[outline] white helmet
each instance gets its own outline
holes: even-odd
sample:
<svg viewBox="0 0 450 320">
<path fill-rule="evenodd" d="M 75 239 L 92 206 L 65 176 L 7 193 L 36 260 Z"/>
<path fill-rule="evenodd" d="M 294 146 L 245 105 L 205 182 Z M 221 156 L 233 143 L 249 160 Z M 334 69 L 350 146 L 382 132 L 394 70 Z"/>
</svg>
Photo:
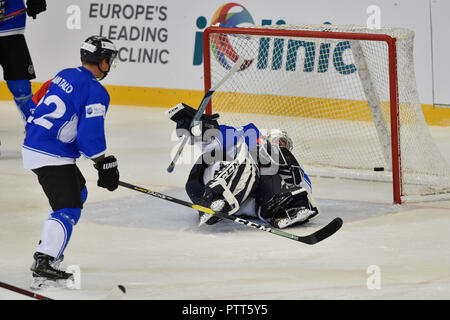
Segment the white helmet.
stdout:
<svg viewBox="0 0 450 320">
<path fill-rule="evenodd" d="M 270 129 L 264 135 L 266 140 L 268 140 L 271 144 L 285 147 L 290 151 L 292 151 L 293 147 L 293 142 L 291 138 L 289 136 L 286 131 L 278 129 Z"/>
</svg>

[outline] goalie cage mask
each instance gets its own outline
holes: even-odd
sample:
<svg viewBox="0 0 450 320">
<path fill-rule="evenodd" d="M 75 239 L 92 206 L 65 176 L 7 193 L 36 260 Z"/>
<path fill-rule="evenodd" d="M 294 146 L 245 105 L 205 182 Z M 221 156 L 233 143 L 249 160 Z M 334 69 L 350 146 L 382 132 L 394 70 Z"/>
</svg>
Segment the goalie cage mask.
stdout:
<svg viewBox="0 0 450 320">
<path fill-rule="evenodd" d="M 280 145 L 278 141 L 282 141 L 284 143 L 284 147 L 285 147 L 290 151 L 292 151 L 293 147 L 293 142 L 286 131 L 278 129 L 269 129 L 265 135 L 264 135 L 267 141 L 268 141 L 273 145 Z"/>
</svg>

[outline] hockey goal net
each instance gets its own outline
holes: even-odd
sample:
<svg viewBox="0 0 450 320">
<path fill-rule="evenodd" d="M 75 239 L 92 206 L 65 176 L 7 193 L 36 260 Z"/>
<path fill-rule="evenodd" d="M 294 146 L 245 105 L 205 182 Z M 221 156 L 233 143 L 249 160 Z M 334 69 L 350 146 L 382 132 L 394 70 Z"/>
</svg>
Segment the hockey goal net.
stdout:
<svg viewBox="0 0 450 320">
<path fill-rule="evenodd" d="M 245 28 L 209 27 L 204 32 L 204 80 L 206 91 L 225 74 L 241 55 L 246 59 L 240 71 L 215 92 L 207 111 L 221 113 L 221 123 L 238 126 L 252 122 L 262 129 L 284 129 L 294 141 L 294 154 L 311 175 L 334 176 L 387 181 L 393 185 L 393 203 L 401 203 L 405 201 L 441 198 L 448 199 L 450 194 L 450 170 L 449 165 L 432 139 L 422 111 L 416 87 L 413 58 L 413 45 L 414 33 L 406 29 L 370 29 L 358 26 L 310 25 L 276 25 Z"/>
</svg>

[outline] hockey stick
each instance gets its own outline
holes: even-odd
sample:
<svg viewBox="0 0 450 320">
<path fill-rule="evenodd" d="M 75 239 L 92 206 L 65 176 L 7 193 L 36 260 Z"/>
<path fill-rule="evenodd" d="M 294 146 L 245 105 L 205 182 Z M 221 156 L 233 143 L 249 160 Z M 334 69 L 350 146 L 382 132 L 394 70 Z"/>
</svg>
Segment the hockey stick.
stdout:
<svg viewBox="0 0 450 320">
<path fill-rule="evenodd" d="M 27 12 L 27 8 L 25 8 L 20 10 L 19 10 L 3 17 L 4 18 L 0 18 L 0 22 L 3 22 L 11 19 L 22 14 Z"/>
<path fill-rule="evenodd" d="M 218 217 L 236 222 L 259 230 L 264 231 L 280 236 L 300 242 L 311 245 L 315 244 L 329 237 L 339 230 L 343 223 L 342 219 L 338 217 L 333 220 L 325 226 L 313 233 L 305 236 L 299 236 L 285 232 L 280 230 L 267 227 L 261 225 L 247 220 L 230 215 L 226 213 L 213 211 L 212 209 L 198 205 L 192 204 L 186 201 L 179 199 L 157 192 L 120 181 L 119 182 L 120 186 L 144 193 L 165 200 L 179 204 L 205 213 L 217 215 Z"/>
<path fill-rule="evenodd" d="M 191 120 L 190 129 L 195 125 L 195 123 L 199 121 L 207 106 L 212 97 L 213 93 L 228 80 L 231 76 L 237 72 L 237 71 L 245 61 L 245 60 L 241 55 L 234 65 L 222 79 L 212 87 L 209 90 L 204 96 L 200 105 L 192 121 Z M 180 156 L 189 138 L 187 135 L 185 135 L 182 142 L 177 151 L 167 170 L 168 172 L 172 172 L 174 170 L 176 162 Z"/>
<path fill-rule="evenodd" d="M 0 281 L 0 287 L 2 287 L 8 290 L 24 295 L 31 297 L 38 300 L 53 300 L 53 299 L 40 295 L 31 291 L 26 290 Z"/>
<path fill-rule="evenodd" d="M 0 281 L 0 287 L 2 287 L 8 290 L 24 295 L 31 297 L 38 300 L 54 300 L 50 298 L 45 296 L 40 295 L 31 291 L 14 286 Z M 125 295 L 126 291 L 125 287 L 123 285 L 119 285 L 115 287 L 102 299 L 105 300 L 118 300 L 122 299 Z"/>
<path fill-rule="evenodd" d="M 118 285 L 111 290 L 108 295 L 103 298 L 103 300 L 120 300 L 124 298 L 126 291 L 125 287 L 122 285 Z"/>
</svg>

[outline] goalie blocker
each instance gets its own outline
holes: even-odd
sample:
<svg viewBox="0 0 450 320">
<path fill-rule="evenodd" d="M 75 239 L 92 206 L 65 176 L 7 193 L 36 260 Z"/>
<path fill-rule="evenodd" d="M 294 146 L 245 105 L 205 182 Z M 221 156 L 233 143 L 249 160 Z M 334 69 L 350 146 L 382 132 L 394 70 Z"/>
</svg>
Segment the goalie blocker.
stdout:
<svg viewBox="0 0 450 320">
<path fill-rule="evenodd" d="M 217 114 L 210 115 L 204 114 L 201 115 L 200 120 L 191 127 L 191 124 L 196 114 L 197 110 L 183 103 L 180 103 L 175 106 L 167 111 L 166 112 L 166 116 L 172 121 L 176 122 L 176 133 L 178 137 L 182 137 L 184 132 L 188 132 L 188 136 L 197 137 L 203 137 L 206 131 L 210 129 L 219 129 L 219 125 L 216 119 L 220 116 Z"/>
</svg>

